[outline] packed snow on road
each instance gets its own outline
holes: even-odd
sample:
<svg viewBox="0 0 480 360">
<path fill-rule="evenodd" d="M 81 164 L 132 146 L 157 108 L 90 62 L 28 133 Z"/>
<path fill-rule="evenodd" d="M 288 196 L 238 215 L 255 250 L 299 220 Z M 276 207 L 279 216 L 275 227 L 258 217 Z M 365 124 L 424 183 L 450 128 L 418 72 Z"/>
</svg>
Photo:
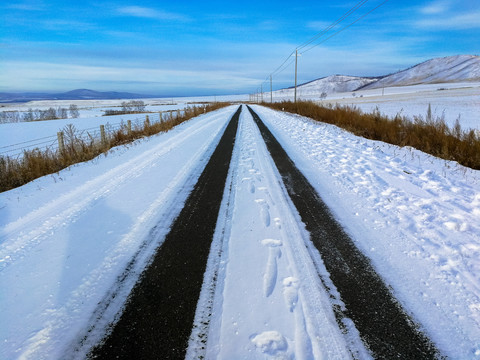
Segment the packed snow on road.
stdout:
<svg viewBox="0 0 480 360">
<path fill-rule="evenodd" d="M 108 323 L 120 309 L 128 293 L 182 206 L 237 107 L 231 106 L 190 120 L 169 132 L 114 149 L 90 162 L 76 165 L 0 195 L 0 359 L 58 359 L 69 355 L 95 320 L 96 307 L 116 290 L 116 298 L 95 329 L 90 338 L 100 340 Z M 442 354 L 452 358 L 475 359 L 480 355 L 480 172 L 415 151 L 357 137 L 336 127 L 298 116 L 254 106 L 256 111 L 351 236 L 360 250 L 367 256 L 405 309 L 432 340 Z M 202 355 L 209 359 L 245 358 L 254 359 L 277 358 L 350 358 L 353 348 L 358 358 L 369 358 L 369 353 L 353 330 L 347 338 L 337 326 L 330 299 L 313 263 L 321 264 L 321 254 L 316 253 L 309 241 L 308 234 L 288 196 L 256 125 L 244 106 L 212 249 L 220 258 L 209 262 L 186 358 Z M 212 304 L 208 300 L 208 285 L 215 278 L 217 284 Z M 207 334 L 206 346 L 201 346 L 199 336 L 201 330 Z M 210 317 L 210 326 L 204 330 L 201 325 L 204 317 Z M 131 272 L 125 276 L 124 270 L 133 260 Z"/>
</svg>

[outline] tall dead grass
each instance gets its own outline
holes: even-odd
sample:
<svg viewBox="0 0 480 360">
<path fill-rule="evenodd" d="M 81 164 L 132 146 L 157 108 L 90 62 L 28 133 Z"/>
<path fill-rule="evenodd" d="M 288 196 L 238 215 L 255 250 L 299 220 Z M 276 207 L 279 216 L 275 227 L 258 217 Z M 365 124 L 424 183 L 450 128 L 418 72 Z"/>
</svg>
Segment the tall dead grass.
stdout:
<svg viewBox="0 0 480 360">
<path fill-rule="evenodd" d="M 85 140 L 74 127 L 68 126 L 64 129 L 65 137 L 65 151 L 53 150 L 40 151 L 39 149 L 24 151 L 23 157 L 15 158 L 0 156 L 0 193 L 18 187 L 42 176 L 55 173 L 73 164 L 91 160 L 103 153 L 107 153 L 113 147 L 126 144 L 138 139 L 167 131 L 188 120 L 205 112 L 213 111 L 229 105 L 228 103 L 215 103 L 204 106 L 187 108 L 183 112 L 171 113 L 169 118 L 159 122 L 152 123 L 148 121 L 135 125 L 130 129 L 125 125 L 109 134 L 106 142 L 102 142 L 97 139 L 92 138 Z"/>
<path fill-rule="evenodd" d="M 378 110 L 371 113 L 364 113 L 357 108 L 353 107 L 338 106 L 324 107 L 311 102 L 299 101 L 295 103 L 291 102 L 271 103 L 263 103 L 262 105 L 278 110 L 282 110 L 311 118 L 315 120 L 335 125 L 355 134 L 369 139 L 382 141 L 399 146 L 409 146 L 443 159 L 455 161 L 467 167 L 474 169 L 480 169 L 480 135 L 474 130 L 463 130 L 458 120 L 453 128 L 450 128 L 442 117 L 434 119 L 428 110 L 425 118 L 419 115 L 413 119 L 398 115 L 393 119 L 381 115 Z"/>
</svg>

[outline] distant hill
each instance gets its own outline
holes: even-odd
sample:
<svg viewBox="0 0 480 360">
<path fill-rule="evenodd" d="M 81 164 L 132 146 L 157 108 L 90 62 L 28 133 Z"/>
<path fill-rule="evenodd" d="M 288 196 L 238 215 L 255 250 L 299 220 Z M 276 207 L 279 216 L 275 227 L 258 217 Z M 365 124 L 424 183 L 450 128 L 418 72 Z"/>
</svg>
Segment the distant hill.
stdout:
<svg viewBox="0 0 480 360">
<path fill-rule="evenodd" d="M 25 102 L 37 100 L 97 100 L 120 99 L 135 99 L 159 97 L 156 96 L 123 92 L 102 92 L 86 89 L 78 89 L 67 92 L 54 94 L 44 93 L 0 93 L 0 102 Z"/>
<path fill-rule="evenodd" d="M 349 92 L 377 81 L 380 78 L 372 78 L 351 76 L 339 75 L 330 76 L 311 81 L 297 86 L 297 91 L 301 91 L 301 95 L 312 95 L 324 93 L 330 94 L 332 93 Z M 287 89 L 283 89 L 276 92 L 278 94 L 282 94 L 282 92 L 291 92 L 292 87 Z"/>
<path fill-rule="evenodd" d="M 458 55 L 454 56 L 432 59 L 424 62 L 410 68 L 382 78 L 375 82 L 363 86 L 362 89 L 371 89 L 396 86 L 404 86 L 422 84 L 480 81 L 480 56 L 468 55 Z"/>
<path fill-rule="evenodd" d="M 330 94 L 334 93 L 351 92 L 363 89 L 372 89 L 396 86 L 404 86 L 422 84 L 478 81 L 480 82 L 480 57 L 472 55 L 459 55 L 432 59 L 393 74 L 385 76 L 380 76 L 375 78 L 339 75 L 333 75 L 308 82 L 297 86 L 297 92 L 299 96 L 319 96 L 323 93 Z M 287 88 L 275 91 L 276 96 L 289 95 L 293 92 L 293 88 Z"/>
</svg>

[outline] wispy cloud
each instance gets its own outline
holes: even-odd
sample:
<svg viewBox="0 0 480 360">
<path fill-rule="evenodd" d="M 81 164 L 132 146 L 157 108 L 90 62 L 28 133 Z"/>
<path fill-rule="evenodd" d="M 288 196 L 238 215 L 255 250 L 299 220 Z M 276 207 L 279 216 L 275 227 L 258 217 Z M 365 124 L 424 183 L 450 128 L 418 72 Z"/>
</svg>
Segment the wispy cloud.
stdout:
<svg viewBox="0 0 480 360">
<path fill-rule="evenodd" d="M 9 71 L 0 73 L 0 91 L 7 91 L 1 84 L 15 84 L 14 91 L 50 89 L 61 89 L 65 90 L 77 87 L 85 87 L 97 85 L 96 89 L 120 89 L 128 91 L 158 92 L 160 88 L 173 92 L 183 91 L 187 89 L 197 89 L 202 91 L 221 87 L 232 91 L 250 86 L 257 81 L 240 71 L 235 72 L 213 69 L 212 70 L 155 68 L 149 67 L 139 67 L 133 66 L 123 67 L 75 65 L 66 63 L 53 63 L 21 61 L 17 62 L 7 62 L 3 65 Z M 35 86 L 31 86 L 33 79 Z"/>
<path fill-rule="evenodd" d="M 63 30 L 69 30 L 73 29 L 76 31 L 88 31 L 97 30 L 98 26 L 91 23 L 81 21 L 73 20 L 67 19 L 69 20 L 61 19 L 50 19 L 43 22 L 43 28 L 50 30 L 56 31 Z"/>
<path fill-rule="evenodd" d="M 450 8 L 450 3 L 446 1 L 435 1 L 421 8 L 420 11 L 422 14 L 429 15 L 434 15 L 446 13 Z"/>
<path fill-rule="evenodd" d="M 12 3 L 5 6 L 5 8 L 14 10 L 29 11 L 37 11 L 44 10 L 44 6 L 41 1 L 37 1 L 39 2 L 30 2 Z"/>
<path fill-rule="evenodd" d="M 310 21 L 312 22 L 308 22 L 306 26 L 310 29 L 316 31 L 322 31 L 331 25 L 331 23 L 326 21 Z"/>
<path fill-rule="evenodd" d="M 117 13 L 124 16 L 128 16 L 154 19 L 163 20 L 186 21 L 190 19 L 186 16 L 181 14 L 168 12 L 163 11 L 152 8 L 136 6 L 124 6 L 126 7 L 121 7 L 117 9 Z"/>
<path fill-rule="evenodd" d="M 436 31 L 443 30 L 459 30 L 476 29 L 480 29 L 480 10 L 475 12 L 465 13 L 460 13 L 451 15 L 447 14 L 441 17 L 437 16 L 429 18 L 420 19 L 415 22 L 416 27 L 424 28 Z"/>
</svg>

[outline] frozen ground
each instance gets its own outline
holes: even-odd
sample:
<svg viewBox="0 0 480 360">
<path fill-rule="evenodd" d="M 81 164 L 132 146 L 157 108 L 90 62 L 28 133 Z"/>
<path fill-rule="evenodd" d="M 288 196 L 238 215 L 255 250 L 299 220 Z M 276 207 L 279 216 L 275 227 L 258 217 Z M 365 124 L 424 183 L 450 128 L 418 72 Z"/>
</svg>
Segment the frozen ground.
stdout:
<svg viewBox="0 0 480 360">
<path fill-rule="evenodd" d="M 0 359 L 59 359 L 90 322 L 97 303 L 107 295 L 112 285 L 133 255 L 139 258 L 135 269 L 137 273 L 156 244 L 150 244 L 137 256 L 155 224 L 159 233 L 165 232 L 200 171 L 226 123 L 237 108 L 229 107 L 187 122 L 174 130 L 114 151 L 91 162 L 75 166 L 0 195 L 0 344 Z M 446 162 L 408 148 L 401 148 L 357 137 L 332 126 L 256 106 L 255 109 L 286 150 L 392 289 L 399 300 L 446 356 L 457 359 L 479 359 L 480 353 L 480 173 L 451 162 Z M 214 297 L 214 314 L 206 348 L 207 358 L 244 358 L 255 359 L 288 358 L 348 358 L 346 341 L 336 327 L 328 298 L 312 271 L 312 257 L 305 252 L 306 232 L 288 198 L 263 142 L 248 112 L 244 108 L 228 181 L 233 185 L 230 198 L 224 200 L 215 239 L 225 236 L 219 279 L 221 285 Z M 197 321 L 208 306 L 200 300 Z M 196 348 L 193 339 L 188 354 L 195 354 Z M 369 357 L 357 342 L 361 358 Z M 135 272 L 126 283 L 131 286 L 135 280 Z M 119 298 L 128 294 L 128 285 Z"/>
</svg>

